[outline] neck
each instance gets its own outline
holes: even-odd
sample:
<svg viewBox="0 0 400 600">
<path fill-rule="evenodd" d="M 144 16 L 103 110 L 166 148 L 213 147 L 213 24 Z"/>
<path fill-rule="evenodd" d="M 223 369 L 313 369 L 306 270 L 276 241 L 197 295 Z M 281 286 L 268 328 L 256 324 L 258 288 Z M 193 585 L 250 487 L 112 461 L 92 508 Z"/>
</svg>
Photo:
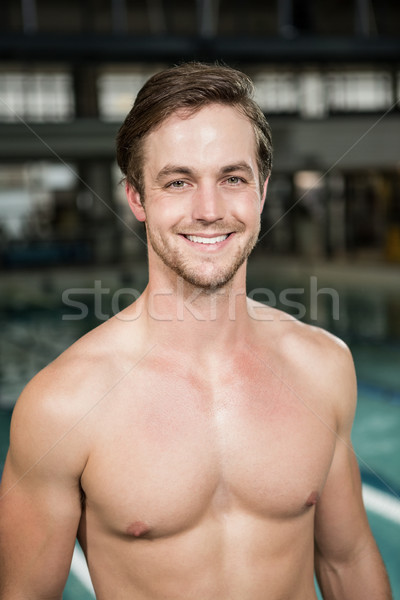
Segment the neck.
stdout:
<svg viewBox="0 0 400 600">
<path fill-rule="evenodd" d="M 198 357 L 202 355 L 212 356 L 217 352 L 228 349 L 241 340 L 248 318 L 246 292 L 246 264 L 243 264 L 230 282 L 223 287 L 215 290 L 197 288 L 177 276 L 161 281 L 150 277 L 149 283 L 141 298 L 142 308 L 141 312 L 145 320 L 146 334 L 157 343 L 164 343 L 178 347 L 183 352 L 187 352 Z"/>
</svg>

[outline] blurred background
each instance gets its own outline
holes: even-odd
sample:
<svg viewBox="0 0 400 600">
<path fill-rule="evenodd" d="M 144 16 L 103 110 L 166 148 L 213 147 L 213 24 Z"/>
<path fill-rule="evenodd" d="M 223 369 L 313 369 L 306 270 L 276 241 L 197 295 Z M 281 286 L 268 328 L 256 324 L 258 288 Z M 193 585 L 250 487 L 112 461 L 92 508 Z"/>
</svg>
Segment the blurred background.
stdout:
<svg viewBox="0 0 400 600">
<path fill-rule="evenodd" d="M 140 87 L 153 72 L 185 60 L 223 61 L 250 74 L 256 86 L 256 97 L 273 128 L 274 166 L 263 216 L 260 241 L 249 264 L 248 291 L 257 299 L 270 302 L 304 320 L 327 329 L 344 339 L 353 351 L 359 382 L 359 400 L 353 438 L 363 477 L 366 503 L 371 525 L 390 573 L 396 597 L 400 599 L 400 76 L 400 3 L 388 0 L 204 0 L 2 0 L 0 12 L 0 473 L 5 460 L 11 411 L 26 382 L 79 337 L 133 300 L 147 284 L 145 233 L 129 212 L 115 159 L 115 136 Z M 64 598 L 86 598 L 85 577 L 76 558 Z"/>
</svg>

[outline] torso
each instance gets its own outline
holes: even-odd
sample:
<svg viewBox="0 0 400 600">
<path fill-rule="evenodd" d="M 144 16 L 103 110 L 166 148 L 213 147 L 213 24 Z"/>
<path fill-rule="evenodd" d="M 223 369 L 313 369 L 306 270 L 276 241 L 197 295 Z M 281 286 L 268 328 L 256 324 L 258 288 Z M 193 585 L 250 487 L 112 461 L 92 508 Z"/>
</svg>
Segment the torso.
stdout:
<svg viewBox="0 0 400 600">
<path fill-rule="evenodd" d="M 272 352 L 257 341 L 242 347 L 209 372 L 174 359 L 167 349 L 157 346 L 102 399 L 85 421 L 92 440 L 90 456 L 81 479 L 85 502 L 79 533 L 81 543 L 86 553 L 98 600 L 134 598 L 139 600 L 309 600 L 316 597 L 313 582 L 313 523 L 315 507 L 327 476 L 335 447 L 335 415 L 330 400 L 321 396 L 323 387 L 312 364 L 306 372 L 284 347 L 276 346 Z"/>
</svg>

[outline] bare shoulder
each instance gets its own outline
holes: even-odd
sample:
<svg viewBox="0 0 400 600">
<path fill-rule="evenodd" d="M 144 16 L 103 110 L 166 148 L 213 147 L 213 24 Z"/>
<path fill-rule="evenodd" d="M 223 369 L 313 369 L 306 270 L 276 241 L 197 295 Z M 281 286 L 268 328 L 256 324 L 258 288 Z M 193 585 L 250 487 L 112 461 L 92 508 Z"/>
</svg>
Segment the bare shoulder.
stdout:
<svg viewBox="0 0 400 600">
<path fill-rule="evenodd" d="M 339 372 L 343 375 L 348 371 L 353 372 L 353 362 L 350 350 L 344 341 L 326 330 L 320 327 L 301 322 L 294 318 L 283 320 L 281 326 L 282 342 L 284 349 L 295 359 L 308 362 L 312 361 L 313 365 L 318 369 L 321 375 L 328 376 Z"/>
<path fill-rule="evenodd" d="M 287 357 L 300 363 L 312 360 L 314 366 L 319 368 L 325 375 L 336 369 L 353 371 L 353 360 L 348 346 L 339 338 L 327 331 L 319 327 L 307 324 L 284 312 L 272 307 L 253 301 L 249 301 L 249 314 L 257 325 L 257 329 L 264 338 L 272 336 L 276 341 L 281 351 L 285 353 Z"/>
<path fill-rule="evenodd" d="M 115 344 L 113 325 L 107 322 L 82 337 L 34 377 L 26 386 L 16 404 L 11 422 L 10 443 L 10 454 L 21 463 L 20 469 L 50 453 L 56 461 L 64 460 L 67 455 L 72 468 L 81 471 L 90 449 L 90 433 L 88 416 L 99 401 L 124 373 L 124 369 L 118 360 L 118 351 L 114 348 Z"/>
<path fill-rule="evenodd" d="M 347 345 L 339 338 L 321 328 L 296 321 L 293 321 L 284 338 L 283 343 L 287 352 L 305 375 L 309 384 L 314 386 L 320 403 L 330 404 L 336 416 L 338 430 L 350 432 L 356 410 L 357 388 L 355 370 L 352 355 Z"/>
<path fill-rule="evenodd" d="M 272 343 L 279 360 L 286 365 L 286 375 L 305 392 L 312 388 L 321 401 L 331 402 L 342 419 L 351 421 L 354 416 L 357 395 L 355 370 L 352 355 L 347 345 L 339 338 L 322 328 L 304 323 L 282 311 L 269 307 L 260 308 L 254 305 L 253 311 L 263 315 L 263 319 L 257 319 L 257 330 L 267 344 Z"/>
</svg>

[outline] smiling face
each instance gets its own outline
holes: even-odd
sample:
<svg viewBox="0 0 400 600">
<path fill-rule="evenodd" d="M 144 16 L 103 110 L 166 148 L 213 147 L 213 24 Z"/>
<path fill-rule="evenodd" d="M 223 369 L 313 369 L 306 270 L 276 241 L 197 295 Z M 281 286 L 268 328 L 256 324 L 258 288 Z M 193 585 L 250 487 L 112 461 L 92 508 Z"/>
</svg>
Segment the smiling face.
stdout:
<svg viewBox="0 0 400 600">
<path fill-rule="evenodd" d="M 209 105 L 190 116 L 175 114 L 163 122 L 161 126 L 149 134 L 145 141 L 144 181 L 145 203 L 141 205 L 139 194 L 131 188 L 127 188 L 128 198 L 132 209 L 138 220 L 145 221 L 149 246 L 149 264 L 151 273 L 156 269 L 160 273 L 175 273 L 194 286 L 206 289 L 217 289 L 227 284 L 247 259 L 257 240 L 260 227 L 260 214 L 263 202 L 259 187 L 256 153 L 255 135 L 251 123 L 234 108 L 222 105 Z"/>
</svg>

